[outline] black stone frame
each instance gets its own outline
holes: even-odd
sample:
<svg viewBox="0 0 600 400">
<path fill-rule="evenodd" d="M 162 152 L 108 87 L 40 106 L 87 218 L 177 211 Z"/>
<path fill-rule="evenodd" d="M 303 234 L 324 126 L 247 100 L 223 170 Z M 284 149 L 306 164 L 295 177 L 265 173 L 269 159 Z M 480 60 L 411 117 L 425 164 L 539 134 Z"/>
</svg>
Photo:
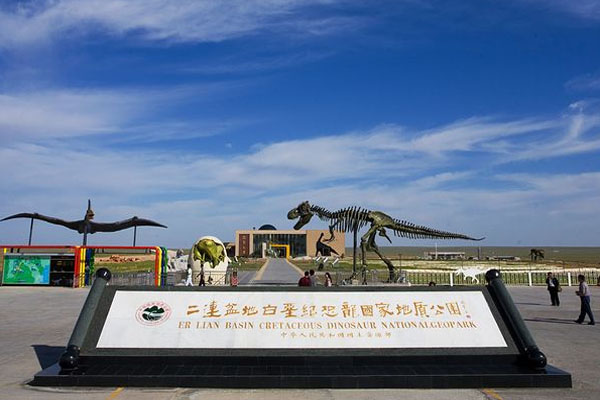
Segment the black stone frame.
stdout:
<svg viewBox="0 0 600 400">
<path fill-rule="evenodd" d="M 508 347 L 433 348 L 331 348 L 306 349 L 303 356 L 310 356 L 312 352 L 319 357 L 406 357 L 439 357 L 440 361 L 445 357 L 464 356 L 489 358 L 490 354 L 516 357 L 520 353 L 515 341 L 487 287 L 445 287 L 441 286 L 431 287 L 378 287 L 364 286 L 354 287 L 350 286 L 329 288 L 321 287 L 303 288 L 290 286 L 286 287 L 193 287 L 107 286 L 99 303 L 81 348 L 81 357 L 108 356 L 117 356 L 121 357 L 136 356 L 202 357 L 291 357 L 298 356 L 298 348 L 268 349 L 231 349 L 227 348 L 217 349 L 189 348 L 97 348 L 96 346 L 112 303 L 116 291 L 166 291 L 189 292 L 323 292 L 331 293 L 360 292 L 428 292 L 436 291 L 447 292 L 482 292 L 488 306 Z"/>
<path fill-rule="evenodd" d="M 29 384 L 35 386 L 129 386 L 154 387 L 273 388 L 471 388 L 494 387 L 572 387 L 571 374 L 547 364 L 545 355 L 539 350 L 504 285 L 497 270 L 491 270 L 485 275 L 489 285 L 485 288 L 465 287 L 423 287 L 413 288 L 383 287 L 301 288 L 296 287 L 240 288 L 211 287 L 207 288 L 169 287 L 107 287 L 111 274 L 107 269 L 100 269 L 75 326 L 67 347 L 57 363 L 39 372 Z M 316 349 L 306 352 L 295 349 L 119 349 L 97 349 L 96 344 L 116 290 L 150 291 L 336 291 L 340 292 L 367 291 L 482 291 L 509 348 L 443 349 Z"/>
</svg>

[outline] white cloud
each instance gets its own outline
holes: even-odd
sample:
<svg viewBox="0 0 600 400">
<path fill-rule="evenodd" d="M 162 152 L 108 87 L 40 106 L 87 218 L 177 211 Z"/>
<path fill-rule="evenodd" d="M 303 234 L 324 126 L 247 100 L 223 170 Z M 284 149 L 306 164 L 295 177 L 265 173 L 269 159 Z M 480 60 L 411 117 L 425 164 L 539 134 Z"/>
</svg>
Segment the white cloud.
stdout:
<svg viewBox="0 0 600 400">
<path fill-rule="evenodd" d="M 573 174 L 554 174 L 550 175 L 521 173 L 499 175 L 498 178 L 514 182 L 530 190 L 543 192 L 545 195 L 553 197 L 571 197 L 588 196 L 596 194 L 600 194 L 600 172 L 589 172 L 577 174 L 575 180 Z"/>
<path fill-rule="evenodd" d="M 600 90 L 600 73 L 593 74 L 591 73 L 576 77 L 568 81 L 565 85 L 567 89 L 579 91 L 596 91 Z"/>
<path fill-rule="evenodd" d="M 243 37 L 256 36 L 266 33 L 289 37 L 322 36 L 355 31 L 372 22 L 369 18 L 356 12 L 362 8 L 360 2 L 352 10 L 352 2 L 344 0 L 234 0 L 222 1 L 200 0 L 180 0 L 176 1 L 158 0 L 34 0 L 0 6 L 0 47 L 16 48 L 22 46 L 51 42 L 59 38 L 79 37 L 94 33 L 101 33 L 118 37 L 130 35 L 143 40 L 169 42 L 218 42 Z M 552 9 L 592 21 L 600 21 L 600 2 L 596 0 L 565 1 L 561 0 L 521 0 L 522 3 L 532 4 L 544 9 Z M 446 7 L 429 0 L 421 1 L 403 0 L 400 7 L 420 10 L 437 10 L 442 15 L 458 11 L 463 28 L 465 11 L 469 8 L 480 10 L 475 6 Z M 393 15 L 398 14 L 398 2 L 380 7 Z M 481 16 L 471 21 L 477 24 Z"/>
<path fill-rule="evenodd" d="M 354 22 L 358 18 L 330 15 L 317 16 L 314 12 L 310 17 L 302 13 L 303 9 L 312 6 L 325 6 L 332 1 L 322 0 L 241 0 L 219 1 L 182 0 L 178 1 L 152 0 L 58 0 L 54 1 L 34 1 L 0 11 L 0 37 L 4 46 L 11 46 L 41 42 L 59 35 L 78 35 L 99 31 L 118 36 L 130 34 L 149 40 L 184 42 L 216 42 L 269 31 L 285 33 L 301 32 L 312 35 L 322 35 L 356 26 Z"/>
<path fill-rule="evenodd" d="M 584 110 L 583 106 L 579 105 L 570 109 L 575 113 L 570 113 L 557 120 L 558 125 L 558 129 L 547 131 L 541 138 L 537 138 L 512 145 L 512 151 L 506 155 L 506 161 L 521 160 L 535 160 L 552 158 L 577 154 L 589 153 L 594 152 L 600 149 L 600 115 L 597 108 L 587 111 Z"/>
<path fill-rule="evenodd" d="M 539 131 L 555 128 L 559 125 L 559 121 L 538 121 L 529 119 L 504 122 L 497 122 L 488 118 L 471 118 L 466 120 L 457 122 L 425 133 L 412 142 L 412 148 L 426 152 L 439 153 L 451 151 L 467 151 L 474 150 L 478 144 L 488 144 L 493 141 L 507 137 L 533 133 Z"/>
<path fill-rule="evenodd" d="M 528 3 L 537 4 L 541 7 L 546 8 L 551 8 L 558 11 L 568 13 L 580 18 L 590 20 L 600 20 L 600 1 L 596 0 L 578 0 L 574 1 L 554 0 L 520 0 Z"/>
<path fill-rule="evenodd" d="M 222 74 L 253 73 L 296 66 L 303 64 L 315 62 L 332 56 L 335 52 L 328 50 L 313 50 L 309 51 L 274 55 L 251 54 L 237 54 L 233 57 L 224 57 L 212 62 L 205 60 L 199 62 L 182 65 L 178 65 L 170 68 L 182 73 L 195 74 Z"/>
<path fill-rule="evenodd" d="M 0 168 L 3 172 L 3 187 L 10 189 L 10 195 L 0 198 L 0 215 L 32 211 L 68 218 L 79 218 L 88 197 L 92 197 L 99 220 L 116 220 L 135 215 L 154 219 L 170 226 L 168 231 L 144 229 L 144 237 L 172 246 L 184 245 L 202 234 L 213 233 L 230 241 L 235 229 L 270 223 L 282 228 L 291 226 L 284 216 L 291 207 L 306 199 L 333 210 L 354 204 L 384 211 L 396 217 L 440 229 L 487 237 L 495 244 L 515 244 L 516 236 L 524 243 L 531 242 L 532 232 L 545 243 L 566 244 L 571 236 L 561 236 L 566 229 L 574 236 L 577 229 L 592 237 L 600 229 L 589 222 L 597 216 L 600 193 L 600 173 L 593 164 L 588 172 L 552 175 L 531 172 L 490 175 L 488 169 L 508 161 L 546 158 L 569 154 L 597 152 L 599 119 L 594 108 L 579 106 L 555 118 L 500 121 L 489 118 L 472 118 L 425 131 L 412 131 L 393 124 L 381 125 L 365 131 L 263 144 L 244 150 L 206 153 L 202 151 L 202 139 L 198 139 L 197 146 L 182 152 L 166 147 L 155 150 L 116 150 L 100 141 L 87 139 L 85 148 L 63 137 L 61 132 L 41 136 L 49 139 L 64 138 L 36 144 L 15 136 L 0 148 Z M 15 221 L 0 224 L 0 242 L 10 242 L 22 224 Z M 69 231 L 39 230 L 39 241 L 54 242 L 58 236 L 73 241 Z M 129 234 L 95 236 L 94 241 L 130 240 Z M 111 124 L 130 125 L 129 116 L 125 115 L 120 119 L 110 119 Z M 473 163 L 471 156 L 485 157 L 484 163 Z M 105 121 L 99 116 L 93 125 L 102 127 Z M 527 230 L 520 229 L 519 224 L 527 224 Z M 467 157 L 457 157 L 457 153 L 466 153 Z"/>
<path fill-rule="evenodd" d="M 424 177 L 414 184 L 429 184 L 465 178 L 467 174 L 451 155 L 458 151 L 488 154 L 488 162 L 500 163 L 512 160 L 536 159 L 596 151 L 600 145 L 597 129 L 600 125 L 600 118 L 592 113 L 579 113 L 546 121 L 522 120 L 499 122 L 484 118 L 473 118 L 422 132 L 411 132 L 396 125 L 382 125 L 361 133 L 357 132 L 259 145 L 244 153 L 204 155 L 199 142 L 199 150 L 190 149 L 184 153 L 163 149 L 159 152 L 145 151 L 128 152 L 104 149 L 101 143 L 94 144 L 98 151 L 88 153 L 68 145 L 27 145 L 27 138 L 12 136 L 14 143 L 1 149 L 3 166 L 8 170 L 27 154 L 33 165 L 52 165 L 34 174 L 46 176 L 39 185 L 55 185 L 57 176 L 70 171 L 83 186 L 87 176 L 95 174 L 108 177 L 117 174 L 140 190 L 148 183 L 147 174 L 163 187 L 174 188 L 186 181 L 194 189 L 206 171 L 211 171 L 212 179 L 202 183 L 202 187 L 221 187 L 232 185 L 259 190 L 271 190 L 281 185 L 310 186 L 314 182 L 396 179 L 414 176 L 446 166 L 455 170 Z M 125 141 L 139 136 L 118 125 L 131 126 L 133 117 L 125 112 L 129 99 L 109 94 L 77 95 L 61 94 L 67 101 L 49 101 L 55 97 L 45 94 L 32 97 L 37 114 L 46 107 L 55 107 L 39 118 L 22 118 L 23 126 L 12 123 L 32 137 L 54 139 L 113 129 L 123 134 Z M 17 170 L 13 176 L 21 182 L 28 182 L 33 177 L 28 170 Z M 100 105 L 110 108 L 95 115 L 91 110 Z M 13 110 L 3 115 L 20 120 Z M 5 126 L 11 127 L 8 120 L 0 119 Z M 153 111 L 145 109 L 142 118 Z M 55 158 L 56 151 L 66 156 Z M 157 121 L 158 131 L 165 128 Z M 503 146 L 495 146 L 500 139 Z M 463 168 L 471 169 L 467 162 Z M 134 100 L 132 109 L 138 107 Z M 149 96 L 130 96 L 134 98 Z"/>
<path fill-rule="evenodd" d="M 236 123 L 235 121 L 163 121 L 148 123 L 155 118 L 156 112 L 174 108 L 182 102 L 203 101 L 208 98 L 213 98 L 225 90 L 231 90 L 244 84 L 237 82 L 217 82 L 209 84 L 183 87 L 104 89 L 72 89 L 66 88 L 0 93 L 0 138 L 25 140 L 43 138 L 52 139 L 115 133 L 126 134 L 129 140 L 138 140 L 149 141 L 174 137 L 186 138 L 216 134 Z"/>
<path fill-rule="evenodd" d="M 58 138 L 71 136 L 109 132 L 116 127 L 131 119 L 140 112 L 144 105 L 144 97 L 131 93 L 97 90 L 93 91 L 86 91 L 51 90 L 42 92 L 10 94 L 0 95 L 0 133 L 1 137 L 12 136 L 27 137 L 45 136 Z"/>
</svg>

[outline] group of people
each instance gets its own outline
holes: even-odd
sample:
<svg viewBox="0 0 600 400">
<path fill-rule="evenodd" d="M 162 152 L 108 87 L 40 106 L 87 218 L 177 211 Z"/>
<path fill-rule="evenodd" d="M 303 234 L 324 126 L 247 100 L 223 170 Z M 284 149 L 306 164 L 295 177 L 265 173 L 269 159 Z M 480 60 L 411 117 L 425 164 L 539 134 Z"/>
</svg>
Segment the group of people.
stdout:
<svg viewBox="0 0 600 400">
<path fill-rule="evenodd" d="M 313 269 L 304 272 L 304 276 L 301 277 L 298 283 L 298 286 L 305 287 L 313 287 L 318 286 L 318 282 L 317 277 L 314 270 Z M 329 272 L 325 272 L 325 278 L 324 287 L 332 287 L 332 278 Z"/>
<path fill-rule="evenodd" d="M 187 269 L 186 280 L 184 284 L 186 286 L 193 286 L 193 271 L 190 265 Z M 212 280 L 213 281 L 211 276 L 208 277 L 208 281 L 205 280 L 205 277 L 203 272 L 202 272 L 196 276 L 200 278 L 199 281 L 199 286 L 206 286 L 207 282 L 209 283 L 207 284 L 212 284 Z M 235 285 L 233 286 L 237 286 L 237 271 L 235 274 Z M 232 277 L 232 281 L 233 283 L 233 279 Z"/>
<path fill-rule="evenodd" d="M 588 325 L 595 325 L 595 320 L 591 308 L 591 294 L 584 275 L 580 274 L 578 277 L 579 286 L 575 294 L 580 297 L 581 304 L 580 315 L 574 322 L 581 324 L 585 321 L 586 314 L 589 318 Z M 549 292 L 552 306 L 560 306 L 560 302 L 559 293 L 562 289 L 558 280 L 553 274 L 552 272 L 548 272 L 546 281 L 547 289 Z"/>
</svg>

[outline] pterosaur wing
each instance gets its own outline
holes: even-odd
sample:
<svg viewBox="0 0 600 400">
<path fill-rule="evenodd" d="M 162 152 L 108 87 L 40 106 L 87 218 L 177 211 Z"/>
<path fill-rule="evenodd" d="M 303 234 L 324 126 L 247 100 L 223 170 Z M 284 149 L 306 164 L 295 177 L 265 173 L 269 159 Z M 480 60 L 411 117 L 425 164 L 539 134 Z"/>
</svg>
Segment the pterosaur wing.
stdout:
<svg viewBox="0 0 600 400">
<path fill-rule="evenodd" d="M 126 229 L 131 227 L 138 226 L 153 226 L 167 228 L 167 226 L 161 224 L 151 220 L 147 219 L 139 218 L 134 216 L 134 217 L 125 220 L 109 223 L 89 222 L 90 226 L 90 233 L 101 232 L 114 232 Z"/>
<path fill-rule="evenodd" d="M 2 221 L 19 218 L 31 218 L 41 220 L 49 223 L 63 226 L 81 233 L 80 229 L 82 222 L 81 220 L 77 221 L 68 221 L 53 217 L 47 216 L 41 214 L 35 213 L 19 213 L 4 218 L 0 221 Z"/>
</svg>

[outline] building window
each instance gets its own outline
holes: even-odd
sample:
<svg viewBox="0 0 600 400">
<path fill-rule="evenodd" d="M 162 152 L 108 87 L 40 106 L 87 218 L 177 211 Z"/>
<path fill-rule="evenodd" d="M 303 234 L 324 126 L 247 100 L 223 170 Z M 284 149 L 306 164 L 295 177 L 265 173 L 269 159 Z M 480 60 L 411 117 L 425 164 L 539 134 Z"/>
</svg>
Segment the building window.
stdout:
<svg viewBox="0 0 600 400">
<path fill-rule="evenodd" d="M 307 256 L 306 243 L 306 234 L 279 234 L 275 233 L 271 234 L 262 234 L 254 234 L 253 239 L 253 250 L 252 255 L 256 257 L 261 257 L 262 253 L 262 243 L 271 244 L 277 244 L 290 245 L 290 256 L 292 257 Z"/>
</svg>

